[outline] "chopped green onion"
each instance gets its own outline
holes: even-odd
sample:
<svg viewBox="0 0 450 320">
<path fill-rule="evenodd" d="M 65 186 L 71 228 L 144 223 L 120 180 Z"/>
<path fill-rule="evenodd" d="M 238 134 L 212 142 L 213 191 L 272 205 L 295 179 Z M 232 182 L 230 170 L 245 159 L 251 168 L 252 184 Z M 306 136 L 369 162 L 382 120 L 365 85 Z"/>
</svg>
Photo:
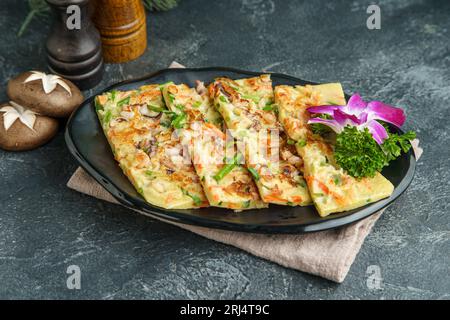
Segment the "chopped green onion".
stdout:
<svg viewBox="0 0 450 320">
<path fill-rule="evenodd" d="M 171 125 L 172 124 L 168 121 L 162 121 L 161 120 L 160 125 L 166 128 L 169 128 Z"/>
<path fill-rule="evenodd" d="M 186 190 L 185 191 L 182 187 L 181 189 L 182 193 L 187 196 L 191 198 L 194 202 L 195 205 L 197 206 L 201 205 L 203 201 L 202 202 L 201 198 L 195 195 L 191 194 Z"/>
<path fill-rule="evenodd" d="M 256 169 L 249 167 L 248 170 L 252 175 L 255 180 L 258 181 L 260 179 L 260 175 L 259 174 L 256 170 Z"/>
<path fill-rule="evenodd" d="M 112 118 L 112 114 L 110 110 L 108 110 L 105 114 L 103 120 L 104 124 L 109 124 L 109 122 L 110 122 Z"/>
<path fill-rule="evenodd" d="M 212 177 L 218 182 L 221 180 L 228 174 L 237 166 L 241 159 L 242 155 L 240 154 L 234 156 L 233 161 L 232 163 L 227 164 L 221 168 L 217 174 Z"/>
<path fill-rule="evenodd" d="M 333 180 L 335 185 L 340 185 L 342 182 L 341 176 L 336 174 L 336 175 L 333 176 Z"/>
<path fill-rule="evenodd" d="M 253 102 L 258 103 L 261 99 L 261 97 L 257 95 L 245 94 L 244 94 L 240 96 L 244 99 L 255 101 Z"/>
<path fill-rule="evenodd" d="M 302 147 L 306 146 L 307 143 L 306 140 L 302 139 L 298 141 L 297 144 L 299 147 Z"/>
<path fill-rule="evenodd" d="M 124 98 L 118 102 L 117 106 L 120 107 L 122 107 L 124 105 L 128 105 L 130 102 L 130 96 L 129 96 L 125 98 Z"/>
<path fill-rule="evenodd" d="M 221 180 L 228 174 L 236 167 L 236 163 L 230 163 L 232 164 L 227 164 L 223 167 L 221 169 L 217 174 L 212 177 L 218 182 Z"/>
<path fill-rule="evenodd" d="M 228 100 L 224 97 L 226 96 L 220 96 L 220 98 L 219 98 L 221 102 L 226 103 L 228 103 Z"/>
<path fill-rule="evenodd" d="M 110 93 L 111 97 L 111 101 L 114 102 L 117 94 L 119 92 L 116 90 L 112 90 Z"/>
<path fill-rule="evenodd" d="M 95 108 L 97 112 L 104 109 L 102 104 L 99 101 L 98 97 L 97 96 L 94 100 L 94 102 Z"/>
<path fill-rule="evenodd" d="M 167 111 L 163 108 L 159 107 L 155 105 L 153 105 L 147 104 L 147 108 L 151 111 L 158 112 L 162 112 Z"/>
<path fill-rule="evenodd" d="M 313 193 L 312 195 L 316 197 L 323 197 L 326 195 L 322 193 Z"/>
<path fill-rule="evenodd" d="M 243 204 L 243 208 L 249 208 L 251 203 L 251 200 L 247 200 L 249 201 L 244 201 Z"/>
<path fill-rule="evenodd" d="M 268 103 L 263 109 L 265 111 L 273 111 L 275 109 L 275 105 L 273 104 Z"/>
<path fill-rule="evenodd" d="M 288 139 L 287 142 L 288 145 L 295 145 L 296 142 L 292 139 Z"/>
<path fill-rule="evenodd" d="M 298 181 L 297 184 L 302 187 L 306 188 L 307 186 L 305 181 L 303 180 L 305 179 L 300 178 L 302 179 Z"/>
<path fill-rule="evenodd" d="M 172 120 L 171 125 L 175 128 L 179 129 L 183 127 L 184 123 L 185 123 L 186 115 L 185 113 L 181 113 L 175 117 L 176 118 Z"/>
<path fill-rule="evenodd" d="M 226 148 L 228 148 L 226 149 L 234 147 L 234 140 L 230 140 L 232 141 L 228 141 L 226 144 Z"/>
<path fill-rule="evenodd" d="M 195 108 L 199 108 L 202 104 L 202 102 L 201 101 L 197 101 L 193 103 L 193 107 Z"/>
</svg>

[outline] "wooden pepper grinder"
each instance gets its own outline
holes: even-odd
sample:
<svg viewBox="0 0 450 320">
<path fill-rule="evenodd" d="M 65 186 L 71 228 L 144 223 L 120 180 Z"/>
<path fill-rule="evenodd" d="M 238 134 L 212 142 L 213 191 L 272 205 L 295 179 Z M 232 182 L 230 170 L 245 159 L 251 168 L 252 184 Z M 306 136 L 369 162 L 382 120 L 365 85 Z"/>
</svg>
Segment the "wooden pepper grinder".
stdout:
<svg viewBox="0 0 450 320">
<path fill-rule="evenodd" d="M 100 37 L 98 30 L 95 27 L 90 18 L 89 0 L 46 0 L 53 12 L 55 17 L 52 29 L 46 43 L 48 63 L 48 66 L 51 73 L 57 74 L 73 82 L 82 90 L 92 88 L 101 81 L 104 71 Z M 69 7 L 73 5 L 78 7 Z M 79 17 L 73 16 L 79 14 Z"/>
<path fill-rule="evenodd" d="M 103 49 L 103 55 L 106 62 L 119 63 L 125 62 L 136 59 L 143 54 L 147 46 L 146 16 L 142 0 L 95 0 L 95 12 L 93 18 L 94 23 L 100 32 Z"/>
</svg>

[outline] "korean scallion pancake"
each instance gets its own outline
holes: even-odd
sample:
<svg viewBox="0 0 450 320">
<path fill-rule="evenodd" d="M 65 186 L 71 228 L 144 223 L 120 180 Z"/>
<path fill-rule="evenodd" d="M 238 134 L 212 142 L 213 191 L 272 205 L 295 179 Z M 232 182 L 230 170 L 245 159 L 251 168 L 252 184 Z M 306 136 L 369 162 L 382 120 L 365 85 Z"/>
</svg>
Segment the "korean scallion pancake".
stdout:
<svg viewBox="0 0 450 320">
<path fill-rule="evenodd" d="M 301 159 L 296 155 L 296 151 L 288 145 L 286 136 L 279 133 L 283 130 L 278 121 L 275 111 L 272 83 L 269 74 L 252 78 L 233 80 L 226 78 L 217 78 L 209 87 L 210 96 L 214 99 L 215 106 L 222 115 L 227 126 L 238 143 L 244 156 L 246 166 L 251 173 L 258 188 L 261 197 L 264 202 L 285 205 L 311 205 L 311 199 L 301 172 Z"/>
<path fill-rule="evenodd" d="M 275 87 L 275 101 L 279 110 L 279 118 L 290 138 L 296 141 L 296 148 L 304 163 L 304 173 L 311 196 L 318 211 L 321 216 L 326 216 L 332 213 L 345 211 L 357 208 L 390 196 L 394 188 L 391 182 L 378 173 L 372 178 L 354 179 L 335 163 L 333 155 L 333 145 L 317 134 L 313 134 L 310 127 L 307 123 L 311 115 L 307 110 L 311 106 L 328 105 L 346 105 L 344 93 L 340 84 L 324 84 L 315 86 L 310 85 L 293 87 L 284 85 Z"/>
<path fill-rule="evenodd" d="M 198 177 L 191 163 L 182 156 L 182 145 L 170 126 L 171 116 L 164 103 L 159 85 L 148 85 L 137 90 L 124 92 L 112 91 L 96 97 L 96 110 L 104 132 L 111 146 L 115 158 L 126 175 L 145 200 L 153 205 L 168 209 L 187 209 L 208 206 L 208 202 Z"/>
<path fill-rule="evenodd" d="M 170 83 L 163 86 L 162 90 L 167 106 L 175 115 L 174 119 L 181 119 L 178 123 L 178 131 L 183 140 L 183 144 L 188 147 L 192 162 L 202 184 L 210 205 L 220 207 L 232 209 L 238 211 L 242 210 L 268 207 L 261 201 L 256 187 L 249 172 L 239 164 L 231 164 L 224 161 L 228 151 L 231 156 L 235 144 L 233 138 L 227 140 L 223 128 L 223 120 L 221 116 L 213 106 L 203 83 L 198 83 L 197 88 L 191 88 L 184 84 L 177 85 Z M 228 165 L 233 167 L 219 179 L 217 175 Z"/>
</svg>

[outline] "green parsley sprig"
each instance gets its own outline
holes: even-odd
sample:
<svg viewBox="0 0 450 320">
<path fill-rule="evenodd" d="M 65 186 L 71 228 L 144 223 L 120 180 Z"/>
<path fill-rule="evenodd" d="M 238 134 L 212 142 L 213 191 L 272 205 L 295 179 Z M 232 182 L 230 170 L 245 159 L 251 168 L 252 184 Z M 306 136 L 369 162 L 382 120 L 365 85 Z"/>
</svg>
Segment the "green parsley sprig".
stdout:
<svg viewBox="0 0 450 320">
<path fill-rule="evenodd" d="M 366 127 L 364 130 L 358 130 L 358 128 L 351 126 L 347 126 L 341 133 L 337 134 L 334 156 L 337 164 L 345 170 L 350 175 L 356 178 L 369 177 L 374 177 L 376 172 L 380 171 L 393 160 L 400 156 L 402 151 L 407 152 L 411 147 L 410 141 L 416 137 L 415 133 L 410 131 L 402 135 L 388 132 L 389 136 L 381 145 L 378 145 Z"/>
</svg>

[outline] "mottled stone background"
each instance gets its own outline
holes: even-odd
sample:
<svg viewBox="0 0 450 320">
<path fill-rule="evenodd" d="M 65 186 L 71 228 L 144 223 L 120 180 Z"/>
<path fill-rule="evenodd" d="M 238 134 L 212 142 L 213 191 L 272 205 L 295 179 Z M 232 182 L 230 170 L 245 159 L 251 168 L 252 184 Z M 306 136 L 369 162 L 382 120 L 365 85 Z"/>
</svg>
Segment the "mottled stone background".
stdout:
<svg viewBox="0 0 450 320">
<path fill-rule="evenodd" d="M 138 215 L 120 207 L 102 202 L 66 189 L 65 184 L 77 165 L 65 147 L 62 132 L 48 145 L 32 152 L 18 153 L 0 152 L 0 298 L 279 298 L 343 298 L 450 298 L 449 254 L 450 250 L 449 186 L 450 174 L 450 1 L 392 0 L 376 1 L 382 9 L 382 29 L 371 31 L 366 28 L 366 7 L 374 1 L 274 1 L 250 0 L 238 1 L 182 0 L 181 5 L 174 11 L 148 15 L 149 48 L 141 59 L 122 65 L 108 65 L 100 88 L 118 81 L 135 77 L 166 67 L 173 59 L 192 67 L 221 65 L 253 70 L 277 71 L 316 81 L 341 81 L 348 92 L 359 92 L 368 99 L 380 99 L 405 108 L 408 115 L 406 129 L 416 129 L 424 151 L 411 187 L 383 216 L 368 237 L 345 282 L 339 285 L 255 258 L 237 249 L 213 242 L 179 229 Z M 26 1 L 3 0 L 0 15 L 0 99 L 6 101 L 5 86 L 9 78 L 22 71 L 45 68 L 44 40 L 48 31 L 48 22 L 35 22 L 20 40 L 15 34 L 26 14 Z M 79 265 L 82 273 L 81 290 L 67 290 L 65 269 L 72 264 Z M 371 264 L 381 267 L 382 284 L 380 290 L 368 290 L 366 270 Z"/>
</svg>

